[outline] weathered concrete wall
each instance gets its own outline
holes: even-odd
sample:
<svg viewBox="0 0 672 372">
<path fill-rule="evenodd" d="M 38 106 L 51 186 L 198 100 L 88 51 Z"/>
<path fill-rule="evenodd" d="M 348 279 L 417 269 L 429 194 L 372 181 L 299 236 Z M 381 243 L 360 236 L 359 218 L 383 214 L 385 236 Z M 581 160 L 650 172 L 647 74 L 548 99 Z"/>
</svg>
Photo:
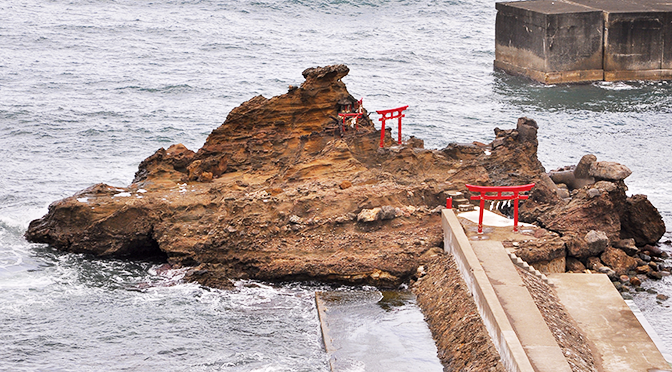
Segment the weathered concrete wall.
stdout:
<svg viewBox="0 0 672 372">
<path fill-rule="evenodd" d="M 578 82 L 602 80 L 656 80 L 672 78 L 672 6 L 660 0 L 642 0 L 635 3 L 624 0 L 534 0 L 529 1 L 497 3 L 495 67 L 514 74 L 520 74 L 545 83 Z"/>
</svg>

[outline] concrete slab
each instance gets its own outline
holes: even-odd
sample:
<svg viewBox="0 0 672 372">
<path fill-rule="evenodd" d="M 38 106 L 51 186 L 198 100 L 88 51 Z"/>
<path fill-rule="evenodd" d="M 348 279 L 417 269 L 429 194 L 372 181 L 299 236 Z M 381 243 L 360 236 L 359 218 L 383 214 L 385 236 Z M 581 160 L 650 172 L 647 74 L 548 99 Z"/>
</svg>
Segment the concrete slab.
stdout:
<svg viewBox="0 0 672 372">
<path fill-rule="evenodd" d="M 470 242 L 476 255 L 494 289 L 499 301 L 504 309 L 514 330 L 535 370 L 539 372 L 571 372 L 570 367 L 554 337 L 543 318 L 501 242 L 495 241 Z"/>
<path fill-rule="evenodd" d="M 670 367 L 647 333 L 606 276 L 602 274 L 550 274 L 547 279 L 553 284 L 561 302 L 588 340 L 594 344 L 597 353 L 596 358 L 600 358 L 604 371 L 610 372 L 633 371 L 649 372 L 656 371 L 671 371 Z"/>
</svg>

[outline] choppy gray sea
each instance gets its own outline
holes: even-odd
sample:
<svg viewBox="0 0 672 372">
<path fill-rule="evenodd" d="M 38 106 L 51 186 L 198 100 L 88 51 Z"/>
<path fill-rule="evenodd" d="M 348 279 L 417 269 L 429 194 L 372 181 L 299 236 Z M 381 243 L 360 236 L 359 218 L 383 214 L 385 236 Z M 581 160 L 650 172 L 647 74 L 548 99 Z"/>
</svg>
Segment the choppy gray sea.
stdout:
<svg viewBox="0 0 672 372">
<path fill-rule="evenodd" d="M 451 142 L 492 141 L 494 127 L 513 128 L 518 117 L 529 116 L 540 124 L 539 156 L 547 169 L 577 163 L 582 155 L 593 152 L 599 160 L 618 161 L 634 170 L 627 180 L 631 193 L 646 193 L 672 227 L 672 162 L 671 158 L 672 82 L 636 82 L 546 86 L 493 71 L 495 1 L 471 0 L 433 1 L 264 0 L 218 1 L 71 0 L 3 0 L 0 7 L 0 285 L 0 371 L 328 371 L 321 345 L 312 296 L 315 287 L 303 283 L 277 286 L 240 282 L 238 290 L 222 292 L 179 283 L 180 272 L 157 272 L 157 264 L 109 260 L 59 253 L 46 246 L 29 244 L 21 237 L 29 221 L 44 214 L 48 204 L 98 182 L 122 186 L 130 183 L 139 162 L 159 148 L 179 142 L 196 151 L 210 131 L 222 123 L 230 110 L 255 95 L 274 96 L 303 81 L 301 73 L 305 68 L 345 62 L 352 71 L 344 80 L 353 96 L 362 97 L 368 111 L 409 105 L 403 131 L 424 139 L 427 147 L 441 148 Z M 667 303 L 658 304 L 651 294 L 636 294 L 635 301 L 668 346 L 672 348 L 672 310 Z M 648 285 L 672 297 L 672 278 Z"/>
</svg>

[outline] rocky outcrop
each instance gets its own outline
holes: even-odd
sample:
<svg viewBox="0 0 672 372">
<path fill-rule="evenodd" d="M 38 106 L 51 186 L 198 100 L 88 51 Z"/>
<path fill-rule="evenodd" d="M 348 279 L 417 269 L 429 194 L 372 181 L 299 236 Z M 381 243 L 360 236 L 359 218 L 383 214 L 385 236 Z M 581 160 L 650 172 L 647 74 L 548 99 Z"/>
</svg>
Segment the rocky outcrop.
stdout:
<svg viewBox="0 0 672 372">
<path fill-rule="evenodd" d="M 563 197 L 563 202 L 553 205 L 539 205 L 539 201 L 527 204 L 521 209 L 525 220 L 536 221 L 544 227 L 561 235 L 567 249 L 566 270 L 574 272 L 581 272 L 587 269 L 607 273 L 614 273 L 620 275 L 632 272 L 637 265 L 637 255 L 640 247 L 650 244 L 656 244 L 665 232 L 665 226 L 660 214 L 644 195 L 626 196 L 627 187 L 623 181 L 632 173 L 626 166 L 613 162 L 597 161 L 596 156 L 588 154 L 575 166 L 564 167 L 548 173 L 560 191 L 564 186 L 572 192 Z M 617 276 L 609 274 L 612 279 L 617 280 Z M 656 274 L 649 277 L 657 277 L 661 274 Z"/>
<path fill-rule="evenodd" d="M 231 111 L 222 125 L 211 132 L 202 148 L 195 152 L 179 144 L 160 150 L 141 162 L 132 184 L 124 188 L 98 184 L 50 205 L 47 215 L 31 223 L 25 235 L 29 241 L 51 244 L 61 250 L 110 257 L 164 256 L 172 266 L 192 266 L 186 278 L 208 285 L 225 286 L 229 279 L 252 278 L 267 280 L 319 280 L 394 286 L 414 275 L 422 256 L 432 248 L 442 246 L 439 212 L 449 190 L 466 192 L 465 184 L 502 185 L 537 184 L 521 209 L 521 220 L 540 224 L 562 236 L 551 249 L 538 248 L 554 257 L 565 253 L 562 243 L 573 235 L 583 239 L 590 230 L 603 231 L 611 241 L 632 238 L 640 245 L 653 243 L 660 229 L 649 229 L 645 218 L 656 210 L 640 197 L 626 197 L 624 181 L 593 171 L 596 183 L 572 191 L 572 198 L 558 196 L 558 189 L 537 158 L 537 129 L 535 120 L 520 118 L 515 129 L 496 129 L 493 143 L 451 144 L 440 150 L 422 149 L 422 141 L 414 138 L 398 147 L 388 131 L 384 133 L 385 148 L 378 148 L 380 132 L 376 130 L 365 109 L 358 107 L 341 80 L 349 71 L 346 66 L 338 65 L 304 70 L 304 83 L 275 98 L 255 97 Z M 356 125 L 340 125 L 338 113 L 357 108 L 363 115 Z"/>
<path fill-rule="evenodd" d="M 103 257 L 140 257 L 162 254 L 173 266 L 193 266 L 186 278 L 210 285 L 225 286 L 228 278 L 254 278 L 266 280 L 320 280 L 388 286 L 398 284 L 414 274 L 420 257 L 432 247 L 441 245 L 440 220 L 435 208 L 445 204 L 444 190 L 464 188 L 464 183 L 511 184 L 532 182 L 545 172 L 536 158 L 536 124 L 526 118 L 518 124 L 518 130 L 497 130 L 496 145 L 473 145 L 477 150 L 453 155 L 449 149 L 422 150 L 422 141 L 415 138 L 401 146 L 396 146 L 388 132 L 385 136 L 385 148 L 378 148 L 379 136 L 365 109 L 356 127 L 339 125 L 338 113 L 352 108 L 356 102 L 341 80 L 348 72 L 347 66 L 338 65 L 304 70 L 305 82 L 299 87 L 290 87 L 288 93 L 273 98 L 255 97 L 232 110 L 224 123 L 210 134 L 202 148 L 194 152 L 179 144 L 158 151 L 140 163 L 133 183 L 127 187 L 97 185 L 51 205 L 46 216 L 31 223 L 25 236 L 31 241 L 47 243 L 65 251 L 87 253 Z"/>
</svg>

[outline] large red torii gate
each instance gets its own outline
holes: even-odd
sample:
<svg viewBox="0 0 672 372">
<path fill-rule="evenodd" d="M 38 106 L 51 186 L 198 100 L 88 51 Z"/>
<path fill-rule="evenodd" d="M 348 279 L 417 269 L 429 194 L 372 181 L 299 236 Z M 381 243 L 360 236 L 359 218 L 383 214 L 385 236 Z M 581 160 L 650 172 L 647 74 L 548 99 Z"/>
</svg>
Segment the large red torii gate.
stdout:
<svg viewBox="0 0 672 372">
<path fill-rule="evenodd" d="M 384 144 L 385 124 L 386 120 L 394 119 L 398 118 L 398 144 L 401 144 L 401 134 L 402 118 L 406 116 L 402 112 L 410 106 L 406 105 L 406 106 L 385 110 L 377 110 L 376 112 L 383 116 L 379 119 L 382 123 L 381 128 L 381 133 L 380 148 L 382 148 Z"/>
<path fill-rule="evenodd" d="M 518 201 L 522 199 L 528 199 L 529 195 L 519 195 L 520 192 L 528 191 L 536 185 L 533 183 L 529 184 L 516 186 L 480 186 L 465 184 L 469 191 L 481 193 L 477 196 L 471 196 L 470 200 L 480 200 L 479 211 L 478 234 L 482 233 L 483 229 L 483 222 L 484 204 L 485 200 L 514 200 L 514 232 L 518 232 Z M 488 193 L 496 193 L 496 195 L 488 195 Z M 507 195 L 502 195 L 503 191 L 507 193 Z"/>
</svg>

